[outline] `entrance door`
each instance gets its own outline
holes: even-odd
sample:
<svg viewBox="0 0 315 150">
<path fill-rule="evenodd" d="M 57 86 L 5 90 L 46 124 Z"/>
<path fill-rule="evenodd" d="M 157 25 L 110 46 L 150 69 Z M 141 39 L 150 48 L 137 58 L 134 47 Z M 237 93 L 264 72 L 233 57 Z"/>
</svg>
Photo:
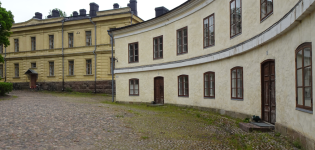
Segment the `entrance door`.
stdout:
<svg viewBox="0 0 315 150">
<path fill-rule="evenodd" d="M 269 60 L 262 63 L 262 119 L 267 122 L 274 124 L 275 124 L 276 120 L 276 108 L 275 89 L 275 64 L 274 60 Z"/>
<path fill-rule="evenodd" d="M 162 77 L 157 77 L 155 78 L 154 79 L 154 100 L 156 104 L 164 104 L 164 78 Z"/>
<path fill-rule="evenodd" d="M 36 87 L 36 83 L 37 75 L 33 74 L 31 76 L 31 89 L 35 89 Z"/>
</svg>

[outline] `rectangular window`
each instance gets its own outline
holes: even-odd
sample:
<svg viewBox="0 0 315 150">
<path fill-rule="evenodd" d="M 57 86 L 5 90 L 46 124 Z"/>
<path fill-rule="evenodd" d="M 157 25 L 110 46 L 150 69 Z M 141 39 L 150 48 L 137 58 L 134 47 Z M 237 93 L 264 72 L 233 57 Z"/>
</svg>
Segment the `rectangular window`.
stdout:
<svg viewBox="0 0 315 150">
<path fill-rule="evenodd" d="M 14 39 L 14 44 L 15 52 L 19 52 L 19 39 Z"/>
<path fill-rule="evenodd" d="M 91 32 L 92 31 L 86 31 L 86 46 L 91 46 L 92 45 Z"/>
<path fill-rule="evenodd" d="M 132 43 L 128 45 L 129 51 L 129 63 L 138 62 L 139 62 L 139 54 L 138 56 L 139 51 L 138 46 L 138 42 L 134 43 Z"/>
<path fill-rule="evenodd" d="M 232 69 L 231 70 L 231 98 L 236 99 L 243 99 L 243 68 L 241 67 L 236 67 Z"/>
<path fill-rule="evenodd" d="M 74 75 L 74 61 L 69 61 L 69 75 Z"/>
<path fill-rule="evenodd" d="M 54 49 L 54 35 L 49 35 L 49 49 Z"/>
<path fill-rule="evenodd" d="M 19 64 L 14 64 L 15 68 L 15 77 L 19 77 Z"/>
<path fill-rule="evenodd" d="M 91 59 L 87 60 L 86 61 L 86 74 L 88 75 L 92 75 L 92 63 Z"/>
<path fill-rule="evenodd" d="M 188 98 L 189 94 L 189 86 L 188 75 L 180 75 L 182 76 L 178 76 L 178 96 L 187 96 Z"/>
<path fill-rule="evenodd" d="M 312 88 L 312 47 L 311 43 L 306 43 L 299 47 L 296 52 L 296 100 L 296 104 L 298 108 L 306 109 L 312 111 L 313 111 L 313 107 Z"/>
<path fill-rule="evenodd" d="M 185 27 L 184 28 L 177 30 L 177 54 L 183 54 L 188 52 L 188 29 L 189 28 Z"/>
<path fill-rule="evenodd" d="M 111 63 L 110 63 L 110 74 L 112 74 L 112 70 L 114 70 L 115 69 L 115 58 L 114 58 L 114 61 L 112 61 L 112 58 L 110 58 L 110 61 Z M 112 66 L 112 64 L 114 65 Z M 112 68 L 113 67 L 113 68 Z"/>
<path fill-rule="evenodd" d="M 1 64 L 0 67 L 0 77 L 3 78 L 3 64 Z"/>
<path fill-rule="evenodd" d="M 153 49 L 154 59 L 158 59 L 163 58 L 163 36 L 158 36 L 160 37 L 155 37 L 153 40 Z"/>
<path fill-rule="evenodd" d="M 204 97 L 209 97 L 214 98 L 215 96 L 215 73 L 213 72 L 206 72 L 208 73 L 204 73 Z"/>
<path fill-rule="evenodd" d="M 261 13 L 260 11 L 261 17 L 261 21 L 268 17 L 273 11 L 273 0 L 260 0 L 260 9 Z"/>
<path fill-rule="evenodd" d="M 139 79 L 130 79 L 129 82 L 129 95 L 132 96 L 138 96 L 139 94 Z"/>
<path fill-rule="evenodd" d="M 68 33 L 68 36 L 69 40 L 68 38 L 69 44 L 69 48 L 72 48 L 73 46 L 73 40 L 74 42 L 73 37 L 73 33 Z"/>
<path fill-rule="evenodd" d="M 3 52 L 3 48 L 4 50 L 3 45 L 2 43 L 0 46 L 0 52 L 2 55 Z"/>
<path fill-rule="evenodd" d="M 54 76 L 54 62 L 49 62 L 49 76 Z"/>
<path fill-rule="evenodd" d="M 36 68 L 36 63 L 31 63 L 31 68 Z"/>
<path fill-rule="evenodd" d="M 36 37 L 31 37 L 31 49 L 32 51 L 36 50 Z"/>
<path fill-rule="evenodd" d="M 241 0 L 232 0 L 230 3 L 230 36 L 231 38 L 241 33 L 242 31 L 242 15 L 241 4 Z"/>
<path fill-rule="evenodd" d="M 211 15 L 207 17 L 203 20 L 204 22 L 204 48 L 211 46 L 213 46 L 215 43 L 215 29 L 214 31 L 215 26 L 213 25 L 215 25 L 214 18 L 214 14 Z"/>
</svg>

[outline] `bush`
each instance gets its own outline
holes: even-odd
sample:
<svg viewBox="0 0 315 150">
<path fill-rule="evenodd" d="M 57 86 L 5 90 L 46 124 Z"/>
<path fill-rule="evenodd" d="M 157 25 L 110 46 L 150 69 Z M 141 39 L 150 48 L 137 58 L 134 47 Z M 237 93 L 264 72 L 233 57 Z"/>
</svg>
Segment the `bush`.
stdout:
<svg viewBox="0 0 315 150">
<path fill-rule="evenodd" d="M 4 82 L 0 82 L 0 95 L 3 96 L 7 93 L 12 91 L 13 89 L 13 84 L 11 83 Z"/>
<path fill-rule="evenodd" d="M 64 90 L 67 92 L 72 92 L 74 91 L 70 88 L 68 87 Z"/>
</svg>

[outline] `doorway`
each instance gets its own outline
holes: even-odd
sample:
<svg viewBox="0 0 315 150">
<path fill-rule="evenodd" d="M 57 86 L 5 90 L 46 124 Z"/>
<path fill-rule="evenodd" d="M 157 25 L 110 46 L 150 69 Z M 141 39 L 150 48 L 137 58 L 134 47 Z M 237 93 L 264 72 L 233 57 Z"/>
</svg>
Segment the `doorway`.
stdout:
<svg viewBox="0 0 315 150">
<path fill-rule="evenodd" d="M 275 61 L 273 60 L 265 60 L 261 65 L 262 72 L 261 70 L 262 76 L 262 120 L 266 122 L 268 122 L 272 124 L 275 124 L 276 120 L 276 111 L 275 84 Z"/>
<path fill-rule="evenodd" d="M 31 80 L 30 84 L 32 85 L 30 85 L 31 89 L 35 89 L 36 88 L 36 84 L 37 74 L 32 74 L 29 76 L 31 76 Z"/>
<path fill-rule="evenodd" d="M 155 78 L 154 79 L 154 102 L 157 104 L 164 104 L 164 78 L 162 77 L 157 77 Z"/>
</svg>

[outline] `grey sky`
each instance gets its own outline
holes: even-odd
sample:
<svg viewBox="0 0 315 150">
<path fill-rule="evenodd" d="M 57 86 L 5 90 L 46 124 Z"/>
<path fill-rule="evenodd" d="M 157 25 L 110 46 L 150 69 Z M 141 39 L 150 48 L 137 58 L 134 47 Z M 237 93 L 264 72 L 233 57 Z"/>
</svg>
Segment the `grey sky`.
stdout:
<svg viewBox="0 0 315 150">
<path fill-rule="evenodd" d="M 84 0 L 0 0 L 2 6 L 8 10 L 12 10 L 14 17 L 16 23 L 24 22 L 30 19 L 35 16 L 35 12 L 39 12 L 43 14 L 43 18 L 48 15 L 49 10 L 56 8 L 58 8 L 64 11 L 69 15 L 74 11 L 79 11 L 79 9 L 86 9 L 89 14 L 89 2 L 96 2 L 99 6 L 99 10 L 105 10 L 112 9 L 114 3 L 118 3 L 122 7 L 126 7 L 130 0 L 92 0 L 88 1 Z M 178 6 L 187 0 L 138 0 L 138 16 L 143 19 L 147 20 L 155 17 L 155 7 L 164 6 L 170 10 Z"/>
</svg>

